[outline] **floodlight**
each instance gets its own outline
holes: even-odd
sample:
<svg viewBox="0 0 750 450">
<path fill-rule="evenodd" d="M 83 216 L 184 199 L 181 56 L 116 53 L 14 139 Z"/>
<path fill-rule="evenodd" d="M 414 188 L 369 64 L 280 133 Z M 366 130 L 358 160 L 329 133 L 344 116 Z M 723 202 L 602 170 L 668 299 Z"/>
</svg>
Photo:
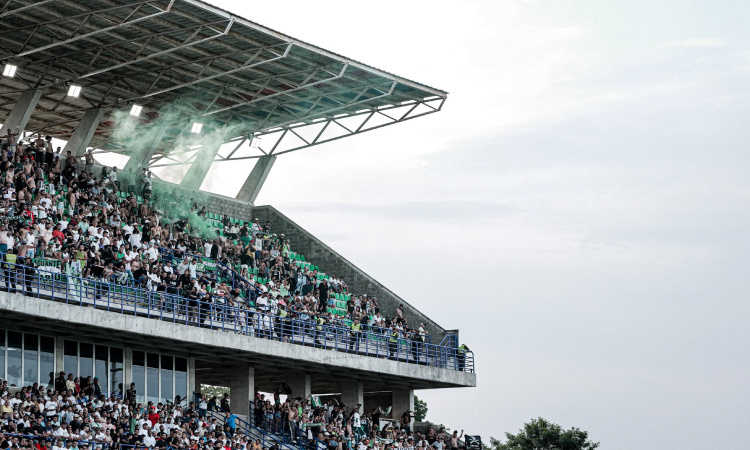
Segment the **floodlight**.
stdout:
<svg viewBox="0 0 750 450">
<path fill-rule="evenodd" d="M 142 110 L 142 106 L 135 104 L 134 104 L 131 109 L 130 111 L 130 115 L 135 116 L 139 116 Z"/>
<path fill-rule="evenodd" d="M 261 140 L 261 138 L 257 137 L 253 137 L 251 140 L 250 144 L 249 144 L 251 148 L 260 148 Z"/>
<path fill-rule="evenodd" d="M 9 64 L 6 64 L 3 71 L 3 76 L 10 77 L 14 77 L 15 74 L 17 69 L 17 66 Z"/>
<path fill-rule="evenodd" d="M 74 97 L 78 97 L 81 91 L 81 86 L 71 84 L 68 91 L 68 96 Z"/>
<path fill-rule="evenodd" d="M 191 132 L 196 134 L 200 133 L 203 125 L 202 123 L 193 123 L 192 127 Z"/>
</svg>

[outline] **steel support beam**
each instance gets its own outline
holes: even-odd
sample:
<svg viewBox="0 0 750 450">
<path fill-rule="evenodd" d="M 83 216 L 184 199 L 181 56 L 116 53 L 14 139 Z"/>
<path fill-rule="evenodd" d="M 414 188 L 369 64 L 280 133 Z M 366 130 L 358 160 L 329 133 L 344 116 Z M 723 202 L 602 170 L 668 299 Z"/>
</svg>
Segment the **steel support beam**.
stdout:
<svg viewBox="0 0 750 450">
<path fill-rule="evenodd" d="M 0 128 L 0 134 L 6 134 L 9 130 L 14 133 L 17 131 L 22 132 L 25 128 L 40 98 L 42 91 L 37 89 L 32 89 L 24 91 L 6 119 L 3 121 L 3 125 Z"/>
<path fill-rule="evenodd" d="M 245 182 L 236 197 L 237 199 L 251 203 L 254 203 L 272 167 L 277 157 L 273 155 L 267 155 L 259 158 Z"/>
<path fill-rule="evenodd" d="M 72 155 L 77 157 L 83 155 L 95 132 L 105 112 L 105 108 L 92 108 L 87 110 L 80 122 L 73 132 L 65 147 L 64 152 L 71 151 Z"/>
<path fill-rule="evenodd" d="M 204 146 L 198 153 L 180 184 L 184 188 L 194 190 L 199 190 L 222 144 L 221 140 L 215 140 L 217 141 Z"/>
</svg>

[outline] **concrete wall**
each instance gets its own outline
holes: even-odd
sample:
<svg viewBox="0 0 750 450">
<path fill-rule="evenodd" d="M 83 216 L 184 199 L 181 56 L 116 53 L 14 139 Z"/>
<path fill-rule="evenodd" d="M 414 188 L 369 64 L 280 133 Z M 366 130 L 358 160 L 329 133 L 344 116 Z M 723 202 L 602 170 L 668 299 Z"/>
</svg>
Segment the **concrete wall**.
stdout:
<svg viewBox="0 0 750 450">
<path fill-rule="evenodd" d="M 418 388 L 469 387 L 476 386 L 476 374 L 389 360 L 285 343 L 202 328 L 63 303 L 0 291 L 0 316 L 19 321 L 26 320 L 37 324 L 41 327 L 49 326 L 59 331 L 64 328 L 78 331 L 82 340 L 84 335 L 97 336 L 107 335 L 110 339 L 120 339 L 138 346 L 145 342 L 158 346 L 158 352 L 194 356 L 200 352 L 210 356 L 222 354 L 236 365 L 242 363 L 253 364 L 279 365 L 303 374 L 310 374 L 320 367 L 336 373 L 336 379 L 369 379 L 371 385 L 376 386 L 384 382 L 389 385 L 395 381 Z"/>
</svg>

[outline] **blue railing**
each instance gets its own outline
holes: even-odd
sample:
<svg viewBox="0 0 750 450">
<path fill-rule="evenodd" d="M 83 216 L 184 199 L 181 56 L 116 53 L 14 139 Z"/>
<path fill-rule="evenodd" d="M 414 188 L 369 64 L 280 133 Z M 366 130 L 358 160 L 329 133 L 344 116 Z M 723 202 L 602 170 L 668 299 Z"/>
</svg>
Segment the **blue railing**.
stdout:
<svg viewBox="0 0 750 450">
<path fill-rule="evenodd" d="M 254 283 L 243 277 L 233 269 L 220 261 L 211 259 L 217 264 L 216 274 L 230 282 L 232 289 L 239 289 L 246 293 L 246 299 L 254 302 L 256 298 L 260 295 L 260 291 L 255 287 Z M 173 265 L 173 260 L 178 259 L 174 254 L 173 250 L 168 248 L 158 247 L 165 261 Z M 182 260 L 189 257 L 200 261 L 204 259 L 210 259 L 198 255 L 185 252 Z M 203 273 L 209 273 L 205 271 Z"/>
<path fill-rule="evenodd" d="M 296 317 L 283 317 L 262 312 L 254 312 L 241 305 L 230 305 L 228 299 L 216 297 L 209 301 L 188 299 L 179 295 L 161 291 L 157 292 L 90 279 L 86 279 L 14 263 L 3 262 L 0 271 L 0 285 L 4 284 L 8 291 L 22 291 L 25 295 L 53 300 L 83 306 L 91 306 L 104 310 L 215 330 L 220 330 L 247 336 L 350 353 L 454 370 L 474 372 L 473 352 L 468 351 L 461 353 L 458 348 L 392 337 L 389 329 L 363 325 L 361 331 L 354 331 L 345 327 L 333 324 L 320 325 L 313 322 L 310 315 L 301 314 Z"/>
<path fill-rule="evenodd" d="M 273 445 L 278 445 L 280 448 L 288 450 L 297 450 L 289 439 L 286 439 L 282 432 L 277 434 L 272 430 L 256 426 L 254 421 L 250 423 L 240 418 L 235 416 L 235 428 L 240 430 L 244 434 L 252 439 L 256 439 L 260 441 L 263 448 L 267 448 Z M 213 419 L 216 419 L 225 424 L 226 417 L 224 414 L 225 411 L 219 407 L 217 410 L 207 410 L 207 416 Z M 253 420 L 253 411 L 251 407 L 249 420 Z"/>
</svg>

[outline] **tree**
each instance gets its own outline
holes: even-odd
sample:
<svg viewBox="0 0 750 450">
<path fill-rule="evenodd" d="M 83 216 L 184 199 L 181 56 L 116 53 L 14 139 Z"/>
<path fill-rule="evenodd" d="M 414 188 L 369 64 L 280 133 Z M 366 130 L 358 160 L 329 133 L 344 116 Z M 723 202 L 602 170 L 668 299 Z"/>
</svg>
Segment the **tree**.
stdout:
<svg viewBox="0 0 750 450">
<path fill-rule="evenodd" d="M 428 409 L 426 402 L 422 401 L 415 395 L 414 397 L 415 417 L 415 422 L 424 422 L 425 420 Z"/>
<path fill-rule="evenodd" d="M 226 387 L 207 385 L 201 385 L 200 390 L 201 388 L 201 393 L 205 396 L 206 400 L 210 400 L 215 395 L 219 400 L 223 397 L 224 393 L 230 393 L 230 389 Z"/>
<path fill-rule="evenodd" d="M 560 426 L 549 422 L 542 418 L 538 418 L 524 424 L 524 428 L 520 430 L 518 434 L 505 433 L 507 441 L 504 443 L 494 438 L 490 438 L 490 446 L 484 445 L 485 450 L 594 450 L 601 444 L 588 441 L 588 433 L 577 428 L 565 430 Z"/>
</svg>

